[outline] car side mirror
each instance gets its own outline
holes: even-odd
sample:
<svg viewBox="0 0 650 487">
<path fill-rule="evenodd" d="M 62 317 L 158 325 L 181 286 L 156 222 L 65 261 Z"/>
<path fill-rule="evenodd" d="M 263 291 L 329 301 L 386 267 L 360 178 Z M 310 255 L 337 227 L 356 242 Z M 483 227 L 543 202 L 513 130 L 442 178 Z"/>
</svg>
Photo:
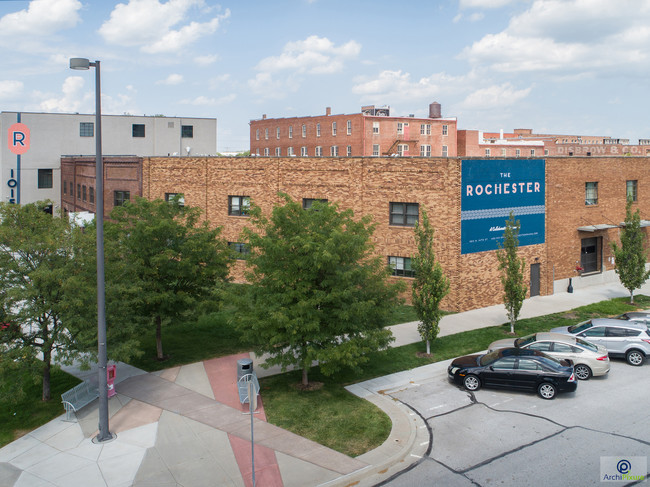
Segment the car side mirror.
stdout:
<svg viewBox="0 0 650 487">
<path fill-rule="evenodd" d="M 491 365 L 488 367 L 490 371 L 494 371 L 494 367 Z"/>
</svg>

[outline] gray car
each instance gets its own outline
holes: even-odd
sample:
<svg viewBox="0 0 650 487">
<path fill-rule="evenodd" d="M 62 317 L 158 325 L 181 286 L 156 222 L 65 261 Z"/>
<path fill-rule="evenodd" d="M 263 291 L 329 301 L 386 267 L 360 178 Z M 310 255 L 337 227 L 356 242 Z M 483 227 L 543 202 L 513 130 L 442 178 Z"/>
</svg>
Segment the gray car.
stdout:
<svg viewBox="0 0 650 487">
<path fill-rule="evenodd" d="M 643 364 L 646 358 L 650 353 L 650 334 L 646 323 L 607 318 L 596 318 L 572 326 L 555 328 L 550 331 L 576 336 L 598 345 L 603 345 L 608 351 L 610 357 L 624 357 L 630 365 L 639 366 Z"/>
<path fill-rule="evenodd" d="M 645 310 L 643 311 L 637 311 L 627 312 L 620 315 L 614 317 L 614 318 L 622 320 L 640 322 L 647 324 L 650 324 L 650 310 Z"/>
</svg>

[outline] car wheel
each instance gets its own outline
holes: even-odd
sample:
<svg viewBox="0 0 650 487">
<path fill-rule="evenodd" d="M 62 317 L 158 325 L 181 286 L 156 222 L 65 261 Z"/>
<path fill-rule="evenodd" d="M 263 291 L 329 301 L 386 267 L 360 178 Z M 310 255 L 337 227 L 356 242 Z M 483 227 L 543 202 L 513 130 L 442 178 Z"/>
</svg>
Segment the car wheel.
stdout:
<svg viewBox="0 0 650 487">
<path fill-rule="evenodd" d="M 637 350 L 631 350 L 627 352 L 626 357 L 627 363 L 634 366 L 640 366 L 644 363 L 645 355 L 641 351 Z"/>
<path fill-rule="evenodd" d="M 579 380 L 587 380 L 591 377 L 592 373 L 591 369 L 586 365 L 582 364 L 577 364 L 574 369 L 574 372 L 576 376 Z"/>
<path fill-rule="evenodd" d="M 546 382 L 543 383 L 538 386 L 538 392 L 541 397 L 549 400 L 554 398 L 556 394 L 556 388 L 553 384 Z"/>
<path fill-rule="evenodd" d="M 470 391 L 475 391 L 479 389 L 481 385 L 480 379 L 476 376 L 471 374 L 465 377 L 463 381 L 463 384 L 466 389 Z"/>
</svg>

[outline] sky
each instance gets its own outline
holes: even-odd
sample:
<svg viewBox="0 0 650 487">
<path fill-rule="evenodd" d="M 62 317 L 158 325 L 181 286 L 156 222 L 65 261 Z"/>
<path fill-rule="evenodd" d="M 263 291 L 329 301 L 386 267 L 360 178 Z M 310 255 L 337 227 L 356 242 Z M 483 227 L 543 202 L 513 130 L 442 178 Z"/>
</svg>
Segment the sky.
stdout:
<svg viewBox="0 0 650 487">
<path fill-rule="evenodd" d="M 362 105 L 390 105 L 391 115 L 427 117 L 429 102 L 440 102 L 443 117 L 457 117 L 459 129 L 512 132 L 514 128 L 531 128 L 537 133 L 565 133 L 629 138 L 631 143 L 650 136 L 650 0 L 318 0 L 121 0 L 0 0 L 0 111 L 94 113 L 94 71 L 70 71 L 69 57 L 82 57 L 101 61 L 102 113 L 109 114 L 157 115 L 216 118 L 218 151 L 249 150 L 249 122 L 266 114 L 269 118 L 322 115 L 329 106 L 334 114 L 359 113 Z"/>
</svg>

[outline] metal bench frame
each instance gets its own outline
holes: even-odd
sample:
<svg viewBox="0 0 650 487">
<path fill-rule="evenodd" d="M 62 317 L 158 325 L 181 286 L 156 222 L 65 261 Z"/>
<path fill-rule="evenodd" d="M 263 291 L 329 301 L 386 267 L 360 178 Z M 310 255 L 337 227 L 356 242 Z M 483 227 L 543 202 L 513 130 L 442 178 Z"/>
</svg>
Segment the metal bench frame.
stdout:
<svg viewBox="0 0 650 487">
<path fill-rule="evenodd" d="M 255 394 L 259 394 L 260 388 L 259 382 L 257 377 L 255 373 L 243 375 L 237 382 L 239 398 L 241 404 L 246 404 L 250 402 L 250 398 L 248 394 L 248 382 L 252 381 L 253 385 L 253 389 Z"/>
<path fill-rule="evenodd" d="M 61 397 L 66 413 L 66 421 L 73 421 L 72 417 L 72 413 L 75 413 L 98 397 L 98 387 L 91 384 L 90 382 L 84 381 L 73 388 L 63 393 Z"/>
</svg>

